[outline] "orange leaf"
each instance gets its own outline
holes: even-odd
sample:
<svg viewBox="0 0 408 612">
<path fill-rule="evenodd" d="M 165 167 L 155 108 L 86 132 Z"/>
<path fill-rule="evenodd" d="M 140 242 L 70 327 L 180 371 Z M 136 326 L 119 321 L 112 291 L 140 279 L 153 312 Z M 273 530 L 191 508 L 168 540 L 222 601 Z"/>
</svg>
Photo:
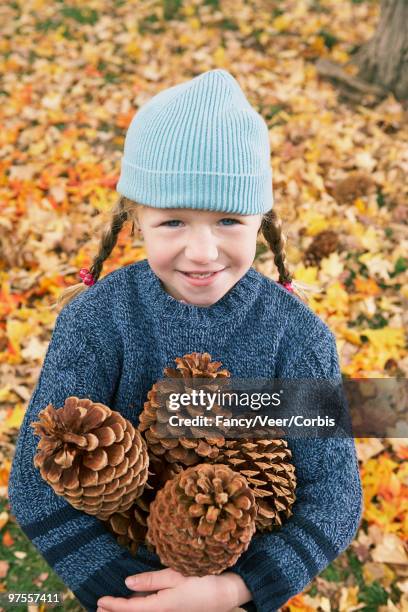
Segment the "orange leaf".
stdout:
<svg viewBox="0 0 408 612">
<path fill-rule="evenodd" d="M 0 486 L 8 486 L 8 483 L 10 471 L 10 466 L 8 465 L 7 467 L 1 468 L 0 469 Z"/>
<path fill-rule="evenodd" d="M 9 563 L 6 561 L 0 561 L 0 578 L 4 578 L 7 576 L 9 569 Z"/>
<path fill-rule="evenodd" d="M 306 604 L 302 595 L 303 594 L 298 594 L 291 598 L 286 604 L 289 608 L 289 612 L 315 612 L 315 609 Z"/>
<path fill-rule="evenodd" d="M 391 473 L 387 481 L 382 481 L 378 489 L 378 494 L 384 497 L 385 499 L 390 500 L 395 497 L 400 495 L 401 488 L 401 483 L 395 473 Z"/>
<path fill-rule="evenodd" d="M 366 295 L 375 296 L 380 293 L 380 289 L 374 279 L 358 277 L 354 280 L 354 284 L 357 291 Z"/>
<path fill-rule="evenodd" d="M 14 543 L 14 540 L 9 531 L 6 531 L 3 535 L 2 539 L 3 545 L 7 547 L 11 547 Z"/>
</svg>

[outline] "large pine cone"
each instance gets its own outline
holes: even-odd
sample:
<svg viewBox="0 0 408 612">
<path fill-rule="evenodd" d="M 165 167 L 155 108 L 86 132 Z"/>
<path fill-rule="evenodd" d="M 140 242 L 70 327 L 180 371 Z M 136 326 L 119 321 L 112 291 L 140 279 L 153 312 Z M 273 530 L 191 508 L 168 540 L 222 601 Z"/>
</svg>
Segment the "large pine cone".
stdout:
<svg viewBox="0 0 408 612">
<path fill-rule="evenodd" d="M 150 509 L 150 505 L 155 498 L 157 492 L 164 486 L 165 482 L 178 474 L 182 471 L 182 466 L 176 463 L 169 463 L 149 453 L 149 477 L 141 496 L 137 498 L 129 509 L 121 513 L 116 513 L 110 516 L 106 524 L 108 529 L 116 538 L 119 544 L 128 548 L 134 556 L 140 543 L 146 544 L 148 548 L 152 549 L 151 544 L 146 540 L 147 530 L 147 520 Z"/>
<path fill-rule="evenodd" d="M 177 389 L 177 378 L 180 382 L 179 387 L 180 392 L 186 392 L 183 380 L 192 378 L 211 379 L 209 380 L 230 378 L 230 373 L 227 369 L 217 370 L 223 364 L 219 361 L 212 361 L 209 353 L 193 353 L 175 358 L 176 368 L 164 368 L 164 375 L 172 378 L 167 389 L 165 382 L 155 383 L 147 395 L 148 399 L 144 404 L 143 410 L 140 416 L 139 430 L 144 433 L 149 449 L 155 455 L 163 458 L 169 462 L 176 462 L 186 466 L 191 466 L 200 462 L 204 459 L 211 460 L 216 458 L 225 441 L 224 437 L 218 432 L 211 437 L 207 436 L 197 437 L 198 430 L 193 427 L 190 428 L 190 436 L 185 436 L 165 438 L 166 433 L 171 433 L 172 428 L 168 423 L 169 413 L 163 397 L 163 392 L 170 390 L 174 393 Z M 203 414 L 203 408 L 192 405 L 186 408 L 187 414 L 193 417 L 199 414 Z M 230 415 L 230 411 L 225 410 L 215 404 L 211 411 L 212 416 L 219 414 Z M 217 391 L 217 385 L 212 382 L 208 387 L 213 394 Z"/>
<path fill-rule="evenodd" d="M 34 460 L 35 467 L 39 468 L 42 478 L 49 483 L 57 494 L 62 496 L 76 508 L 104 520 L 114 513 L 126 511 L 142 493 L 148 477 L 148 454 L 146 445 L 140 434 L 127 419 L 103 404 L 73 396 L 66 398 L 63 408 L 55 409 L 51 403 L 39 413 L 40 421 L 31 423 L 36 435 L 41 437 Z"/>
<path fill-rule="evenodd" d="M 225 465 L 200 464 L 188 468 L 172 479 L 167 481 L 163 489 L 158 492 L 150 508 L 147 538 L 155 548 L 163 565 L 170 567 L 185 575 L 203 576 L 209 574 L 219 574 L 236 562 L 239 557 L 248 547 L 255 530 L 256 505 L 254 496 L 244 476 L 235 472 Z"/>
<path fill-rule="evenodd" d="M 281 527 L 284 521 L 290 517 L 293 513 L 291 508 L 296 499 L 295 492 L 296 484 L 295 467 L 291 462 L 292 454 L 285 439 L 269 439 L 257 440 L 239 439 L 237 440 L 227 440 L 216 461 L 228 465 L 235 471 L 243 475 L 246 479 L 255 496 L 257 508 L 256 527 L 258 531 L 270 531 Z"/>
<path fill-rule="evenodd" d="M 339 244 L 339 239 L 337 233 L 331 230 L 325 230 L 318 233 L 315 237 L 305 253 L 304 261 L 306 266 L 318 266 L 321 260 L 329 255 L 336 250 Z"/>
</svg>

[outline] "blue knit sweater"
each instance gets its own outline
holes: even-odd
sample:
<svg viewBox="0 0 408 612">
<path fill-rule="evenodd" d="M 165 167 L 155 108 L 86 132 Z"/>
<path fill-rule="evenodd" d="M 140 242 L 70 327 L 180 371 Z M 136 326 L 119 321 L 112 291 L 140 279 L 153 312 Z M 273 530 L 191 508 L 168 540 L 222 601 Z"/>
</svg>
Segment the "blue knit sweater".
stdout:
<svg viewBox="0 0 408 612">
<path fill-rule="evenodd" d="M 89 397 L 118 411 L 135 425 L 150 387 L 162 377 L 165 366 L 174 367 L 174 358 L 194 351 L 208 352 L 239 378 L 340 378 L 340 373 L 334 335 L 323 321 L 304 303 L 277 283 L 250 268 L 228 293 L 210 307 L 203 307 L 182 303 L 168 294 L 145 259 L 112 272 L 70 302 L 59 314 L 36 387 L 29 403 L 17 442 L 9 483 L 9 500 L 11 509 L 22 529 L 48 563 L 87 610 L 96 611 L 97 599 L 105 595 L 128 597 L 134 593 L 124 583 L 126 576 L 163 567 L 156 556 L 141 546 L 136 557 L 119 545 L 100 520 L 74 508 L 42 479 L 32 462 L 39 440 L 30 425 L 49 403 L 61 408 L 67 396 Z M 242 577 L 252 594 L 253 600 L 245 608 L 262 612 L 272 612 L 298 593 L 351 543 L 356 533 L 362 515 L 362 490 L 354 443 L 352 438 L 294 438 L 290 444 L 297 477 L 296 499 L 292 516 L 279 531 L 254 536 L 248 549 L 231 569 Z"/>
</svg>

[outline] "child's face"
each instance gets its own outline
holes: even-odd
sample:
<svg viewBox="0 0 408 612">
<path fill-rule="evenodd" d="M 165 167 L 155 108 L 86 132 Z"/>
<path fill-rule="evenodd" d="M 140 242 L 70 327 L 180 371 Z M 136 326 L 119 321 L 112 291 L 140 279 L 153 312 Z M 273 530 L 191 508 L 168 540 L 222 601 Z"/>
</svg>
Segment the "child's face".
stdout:
<svg viewBox="0 0 408 612">
<path fill-rule="evenodd" d="M 165 290 L 173 297 L 191 304 L 202 306 L 210 306 L 222 298 L 250 268 L 255 257 L 257 233 L 262 220 L 262 214 L 246 216 L 231 213 L 208 211 L 183 208 L 161 209 L 146 206 L 137 210 L 138 223 L 143 235 L 146 252 L 150 267 L 161 280 Z M 200 280 L 189 277 L 183 272 L 218 272 L 209 278 Z"/>
</svg>

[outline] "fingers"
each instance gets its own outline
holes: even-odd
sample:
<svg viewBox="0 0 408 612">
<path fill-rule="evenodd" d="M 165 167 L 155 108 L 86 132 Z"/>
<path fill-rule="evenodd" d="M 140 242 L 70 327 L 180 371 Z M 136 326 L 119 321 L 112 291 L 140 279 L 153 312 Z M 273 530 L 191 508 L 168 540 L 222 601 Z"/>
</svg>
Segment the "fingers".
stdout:
<svg viewBox="0 0 408 612">
<path fill-rule="evenodd" d="M 98 605 L 97 612 L 162 612 L 163 608 L 163 604 L 160 602 L 159 593 L 145 597 L 138 597 L 129 599 L 106 596 L 98 600 Z"/>
<path fill-rule="evenodd" d="M 98 607 L 97 612 L 162 612 L 162 607 L 163 603 L 161 595 L 165 595 L 162 589 L 173 588 L 182 582 L 187 579 L 182 574 L 170 568 L 148 572 L 144 572 L 127 578 L 125 582 L 129 589 L 138 590 L 137 594 L 131 596 L 130 599 L 117 597 L 107 596 L 100 598 L 97 602 Z M 148 592 L 150 591 L 158 591 L 158 593 L 151 594 L 147 596 L 141 596 L 143 592 Z M 134 580 L 134 585 L 130 580 Z"/>
<path fill-rule="evenodd" d="M 155 591 L 166 588 L 173 587 L 186 579 L 178 572 L 170 568 L 166 568 L 166 569 L 140 573 L 134 576 L 129 576 L 125 581 L 127 587 L 134 590 L 149 591 Z"/>
<path fill-rule="evenodd" d="M 104 596 L 104 597 L 98 600 L 97 612 L 133 612 L 134 610 L 141 609 L 143 608 L 134 608 L 133 605 L 134 599 L 129 600 L 125 598 L 120 598 L 108 596 Z"/>
</svg>

